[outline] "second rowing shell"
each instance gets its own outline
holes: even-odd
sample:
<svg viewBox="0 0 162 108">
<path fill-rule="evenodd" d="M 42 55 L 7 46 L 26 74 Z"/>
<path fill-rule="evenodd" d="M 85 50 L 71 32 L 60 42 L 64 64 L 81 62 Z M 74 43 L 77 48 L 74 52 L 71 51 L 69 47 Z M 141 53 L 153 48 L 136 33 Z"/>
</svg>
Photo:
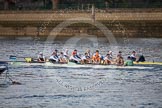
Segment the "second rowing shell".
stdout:
<svg viewBox="0 0 162 108">
<path fill-rule="evenodd" d="M 59 68 L 79 68 L 81 69 L 86 68 L 101 69 L 152 69 L 155 67 L 151 67 L 149 66 L 150 67 L 142 66 L 123 66 L 109 65 L 94 65 L 90 64 L 82 65 L 73 63 L 65 64 L 54 64 L 49 62 L 45 63 L 29 63 L 15 62 L 17 63 L 12 63 L 11 66 L 22 67 L 38 66 L 52 67 Z"/>
</svg>

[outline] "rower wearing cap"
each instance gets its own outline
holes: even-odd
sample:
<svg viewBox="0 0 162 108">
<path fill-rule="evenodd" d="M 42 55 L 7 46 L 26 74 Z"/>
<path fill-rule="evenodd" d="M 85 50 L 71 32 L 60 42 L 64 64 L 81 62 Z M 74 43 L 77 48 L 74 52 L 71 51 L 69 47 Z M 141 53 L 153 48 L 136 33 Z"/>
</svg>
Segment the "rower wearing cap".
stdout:
<svg viewBox="0 0 162 108">
<path fill-rule="evenodd" d="M 92 61 L 94 63 L 101 63 L 101 55 L 99 54 L 99 50 L 95 50 L 97 51 L 93 54 Z"/>
<path fill-rule="evenodd" d="M 38 56 L 38 62 L 45 62 L 45 55 L 44 57 L 43 52 L 40 52 Z"/>
<path fill-rule="evenodd" d="M 70 50 L 66 49 L 63 53 L 63 54 L 66 58 L 67 60 L 69 58 L 68 51 Z"/>
<path fill-rule="evenodd" d="M 110 51 L 108 51 L 109 56 L 112 60 L 113 56 L 111 49 Z"/>
</svg>

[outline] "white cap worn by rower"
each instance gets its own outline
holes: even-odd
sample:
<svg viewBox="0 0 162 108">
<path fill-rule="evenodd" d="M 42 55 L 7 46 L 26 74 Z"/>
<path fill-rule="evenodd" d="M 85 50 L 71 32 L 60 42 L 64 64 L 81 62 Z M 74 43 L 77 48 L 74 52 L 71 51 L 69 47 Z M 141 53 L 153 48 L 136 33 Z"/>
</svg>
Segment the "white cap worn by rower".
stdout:
<svg viewBox="0 0 162 108">
<path fill-rule="evenodd" d="M 43 53 L 44 52 L 40 52 L 39 55 L 42 55 Z"/>
<path fill-rule="evenodd" d="M 68 51 L 70 50 L 66 49 L 65 48 L 64 55 L 68 55 Z"/>
<path fill-rule="evenodd" d="M 113 52 L 111 51 L 109 51 L 109 54 Z"/>
<path fill-rule="evenodd" d="M 107 53 L 110 54 L 110 58 L 112 58 L 113 55 L 111 50 Z"/>
</svg>

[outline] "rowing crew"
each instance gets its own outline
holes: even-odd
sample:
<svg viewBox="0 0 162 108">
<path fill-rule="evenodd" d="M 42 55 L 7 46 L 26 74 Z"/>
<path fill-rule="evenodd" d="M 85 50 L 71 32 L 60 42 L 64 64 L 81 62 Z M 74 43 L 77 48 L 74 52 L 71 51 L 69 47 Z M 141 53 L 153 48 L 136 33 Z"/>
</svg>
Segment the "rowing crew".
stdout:
<svg viewBox="0 0 162 108">
<path fill-rule="evenodd" d="M 143 62 L 145 61 L 145 57 L 142 55 L 136 54 L 136 53 L 134 50 L 130 56 L 129 55 L 127 59 L 124 63 L 124 60 L 122 56 L 122 52 L 120 50 L 115 59 L 113 57 L 112 51 L 107 51 L 109 52 L 105 55 L 107 56 L 101 56 L 101 53 L 100 55 L 99 50 L 95 50 L 97 51 L 92 55 L 91 56 L 90 50 L 87 50 L 84 55 L 85 56 L 80 56 L 77 51 L 76 49 L 72 52 L 71 56 L 69 56 L 68 51 L 68 50 L 67 48 L 64 52 L 60 52 L 60 54 L 58 54 L 58 50 L 55 50 L 49 58 L 49 62 L 56 63 L 68 63 L 69 61 L 71 62 L 83 64 L 106 64 L 104 65 L 115 64 L 120 66 L 124 65 L 128 66 L 132 66 L 133 65 L 133 61 L 139 62 Z M 44 62 L 46 61 L 45 57 L 41 51 L 38 56 L 38 61 L 40 62 Z"/>
</svg>

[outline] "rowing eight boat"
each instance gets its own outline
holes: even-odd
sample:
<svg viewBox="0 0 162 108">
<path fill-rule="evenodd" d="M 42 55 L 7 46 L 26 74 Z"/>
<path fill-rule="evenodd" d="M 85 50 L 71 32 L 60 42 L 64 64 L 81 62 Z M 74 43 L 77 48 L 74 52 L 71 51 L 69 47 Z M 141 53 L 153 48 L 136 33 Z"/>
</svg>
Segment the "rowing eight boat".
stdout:
<svg viewBox="0 0 162 108">
<path fill-rule="evenodd" d="M 120 69 L 153 69 L 154 67 L 155 66 L 151 67 L 153 65 L 162 65 L 162 62 L 134 62 L 135 66 L 124 66 L 108 65 L 101 65 L 87 64 L 83 65 L 70 62 L 67 63 L 69 64 L 59 64 L 61 63 L 54 64 L 49 62 L 43 63 L 45 62 L 41 63 L 38 63 L 38 61 L 32 61 L 32 58 L 28 57 L 24 58 L 25 60 L 26 61 L 22 62 L 15 61 L 14 60 L 17 60 L 15 59 L 15 55 L 14 58 L 12 56 L 12 59 L 14 59 L 13 62 L 11 62 L 12 67 L 13 66 L 20 66 L 18 67 L 27 66 L 41 66 L 48 67 L 63 68 L 86 68 L 101 69 L 109 69 L 113 68 L 117 69 L 115 68 Z M 149 68 L 148 66 L 149 64 Z"/>
<path fill-rule="evenodd" d="M 134 64 L 145 65 L 162 65 L 162 62 L 133 62 Z M 33 59 L 29 57 L 25 57 L 27 58 L 24 58 L 26 62 L 31 62 L 32 60 Z"/>
<path fill-rule="evenodd" d="M 67 64 L 54 64 L 49 62 L 43 63 L 32 63 L 14 62 L 10 64 L 12 65 L 11 66 L 23 67 L 36 66 L 34 67 L 39 66 L 49 67 L 56 68 L 72 68 L 87 69 L 87 68 L 94 69 L 152 69 L 155 67 L 151 67 L 149 66 L 150 67 L 142 66 L 124 66 L 108 65 L 101 65 L 85 64 L 86 65 L 77 64 L 70 62 Z"/>
</svg>

